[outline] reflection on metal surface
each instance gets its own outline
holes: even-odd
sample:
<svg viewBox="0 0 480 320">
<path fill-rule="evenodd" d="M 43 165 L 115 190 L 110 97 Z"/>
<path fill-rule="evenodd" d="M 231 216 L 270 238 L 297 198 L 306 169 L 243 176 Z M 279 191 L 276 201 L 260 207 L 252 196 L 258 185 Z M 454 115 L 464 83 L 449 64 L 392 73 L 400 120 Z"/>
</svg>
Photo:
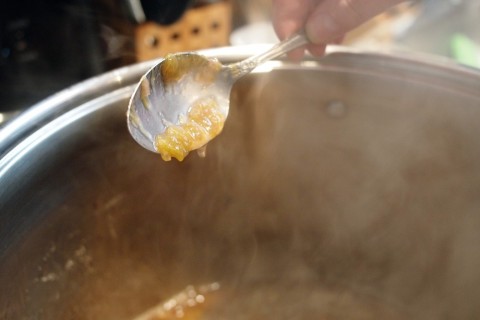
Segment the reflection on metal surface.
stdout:
<svg viewBox="0 0 480 320">
<path fill-rule="evenodd" d="M 342 101 L 334 100 L 326 104 L 325 108 L 326 114 L 332 118 L 342 118 L 346 115 L 347 111 L 347 107 Z"/>
<path fill-rule="evenodd" d="M 0 113 L 0 128 L 4 126 L 8 121 L 20 113 L 20 111 L 15 111 L 11 112 L 4 112 Z"/>
<path fill-rule="evenodd" d="M 216 282 L 213 283 L 196 287 L 190 285 L 180 292 L 169 298 L 165 301 L 147 311 L 134 319 L 135 320 L 163 320 L 178 319 L 182 318 L 188 320 L 203 319 L 202 316 L 205 312 L 212 304 L 212 299 L 214 304 L 218 299 L 216 291 L 220 290 L 220 284 Z"/>
</svg>

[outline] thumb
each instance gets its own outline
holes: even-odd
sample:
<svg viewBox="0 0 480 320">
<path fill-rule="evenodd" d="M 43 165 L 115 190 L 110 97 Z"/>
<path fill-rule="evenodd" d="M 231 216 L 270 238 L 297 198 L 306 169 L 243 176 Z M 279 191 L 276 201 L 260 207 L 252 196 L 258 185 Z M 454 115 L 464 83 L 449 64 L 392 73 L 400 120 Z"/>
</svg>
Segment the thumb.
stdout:
<svg viewBox="0 0 480 320">
<path fill-rule="evenodd" d="M 342 36 L 349 31 L 396 4 L 403 2 L 402 0 L 324 0 L 316 7 L 307 20 L 305 27 L 305 31 L 310 41 L 315 44 L 327 43 L 337 38 Z"/>
</svg>

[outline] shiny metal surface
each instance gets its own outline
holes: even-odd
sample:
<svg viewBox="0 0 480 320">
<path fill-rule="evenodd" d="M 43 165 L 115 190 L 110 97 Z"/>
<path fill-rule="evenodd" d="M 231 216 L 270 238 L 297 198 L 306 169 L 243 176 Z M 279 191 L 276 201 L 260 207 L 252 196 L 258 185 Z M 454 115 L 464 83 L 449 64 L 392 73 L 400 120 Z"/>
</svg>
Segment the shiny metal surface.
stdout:
<svg viewBox="0 0 480 320">
<path fill-rule="evenodd" d="M 13 111 L 14 112 L 0 112 L 0 128 L 5 125 L 7 125 L 5 124 L 20 113 L 21 112 L 17 112 Z"/>
<path fill-rule="evenodd" d="M 226 65 L 219 65 L 219 70 L 215 71 L 215 76 L 209 84 L 198 80 L 198 74 L 212 73 L 210 63 L 217 63 L 216 60 L 210 61 L 202 55 L 197 55 L 190 53 L 179 53 L 169 57 L 175 60 L 178 68 L 189 70 L 180 79 L 166 83 L 161 70 L 173 60 L 162 60 L 143 75 L 130 100 L 127 113 L 127 120 L 129 132 L 136 141 L 147 150 L 157 153 L 162 153 L 157 148 L 155 141 L 157 136 L 163 134 L 170 125 L 179 125 L 181 121 L 186 121 L 192 106 L 202 100 L 214 100 L 219 112 L 227 118 L 229 110 L 229 99 L 232 87 L 238 80 L 267 61 L 277 58 L 309 42 L 304 33 L 300 33 L 274 45 L 267 50 L 254 55 L 238 62 Z M 192 61 L 194 59 L 201 60 L 206 63 L 201 67 L 195 67 Z M 212 136 L 199 146 L 202 147 L 216 136 Z"/>
<path fill-rule="evenodd" d="M 131 319 L 189 286 L 217 282 L 221 285 L 213 310 L 206 310 L 203 319 L 251 319 L 253 314 L 260 318 L 291 319 L 329 318 L 334 319 L 474 319 L 480 317 L 480 254 L 478 250 L 480 222 L 480 125 L 480 75 L 467 69 L 389 56 L 335 52 L 320 62 L 312 60 L 296 65 L 275 61 L 240 81 L 233 89 L 231 111 L 223 133 L 209 145 L 205 160 L 192 156 L 182 163 L 166 163 L 137 145 L 129 136 L 125 123 L 125 112 L 136 76 L 129 76 L 116 83 L 113 89 L 84 92 L 70 100 L 67 91 L 37 106 L 5 127 L 0 172 L 0 319 Z M 133 68 L 138 76 L 147 64 Z"/>
</svg>

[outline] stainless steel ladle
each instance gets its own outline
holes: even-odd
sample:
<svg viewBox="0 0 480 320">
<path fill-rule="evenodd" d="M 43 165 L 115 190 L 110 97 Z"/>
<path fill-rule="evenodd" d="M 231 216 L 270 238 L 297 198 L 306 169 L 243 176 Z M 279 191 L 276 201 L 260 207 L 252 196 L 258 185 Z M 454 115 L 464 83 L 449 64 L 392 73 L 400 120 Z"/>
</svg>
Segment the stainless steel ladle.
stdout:
<svg viewBox="0 0 480 320">
<path fill-rule="evenodd" d="M 180 79 L 166 83 L 161 71 L 166 59 L 154 66 L 142 77 L 131 98 L 128 108 L 127 116 L 128 128 L 133 138 L 143 147 L 153 152 L 159 153 L 155 146 L 155 137 L 164 132 L 169 125 L 178 124 L 181 120 L 186 118 L 192 102 L 205 97 L 214 97 L 221 111 L 226 117 L 229 111 L 229 97 L 232 86 L 238 79 L 247 74 L 261 64 L 308 43 L 307 38 L 302 32 L 275 45 L 267 51 L 239 62 L 228 65 L 222 65 L 214 80 L 206 84 L 198 81 L 195 77 L 189 76 L 188 72 Z M 208 61 L 219 63 L 215 61 L 195 53 L 179 53 L 170 57 L 178 58 L 186 57 L 205 60 L 205 68 L 208 68 Z M 188 66 L 178 64 L 177 68 L 188 68 Z M 200 74 L 204 71 L 196 69 L 195 74 Z M 186 59 L 176 59 L 180 63 Z"/>
</svg>

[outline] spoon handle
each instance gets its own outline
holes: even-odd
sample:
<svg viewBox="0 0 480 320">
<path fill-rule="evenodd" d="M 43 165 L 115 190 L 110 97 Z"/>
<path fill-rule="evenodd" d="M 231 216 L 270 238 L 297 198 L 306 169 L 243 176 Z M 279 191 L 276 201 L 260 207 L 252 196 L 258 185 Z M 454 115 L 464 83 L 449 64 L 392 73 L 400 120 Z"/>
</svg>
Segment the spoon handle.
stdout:
<svg viewBox="0 0 480 320">
<path fill-rule="evenodd" d="M 231 64 L 227 66 L 234 81 L 241 77 L 253 70 L 257 66 L 265 62 L 275 58 L 301 46 L 308 44 L 309 42 L 304 32 L 296 34 L 289 38 L 278 43 L 268 50 L 267 51 L 236 63 Z"/>
</svg>

